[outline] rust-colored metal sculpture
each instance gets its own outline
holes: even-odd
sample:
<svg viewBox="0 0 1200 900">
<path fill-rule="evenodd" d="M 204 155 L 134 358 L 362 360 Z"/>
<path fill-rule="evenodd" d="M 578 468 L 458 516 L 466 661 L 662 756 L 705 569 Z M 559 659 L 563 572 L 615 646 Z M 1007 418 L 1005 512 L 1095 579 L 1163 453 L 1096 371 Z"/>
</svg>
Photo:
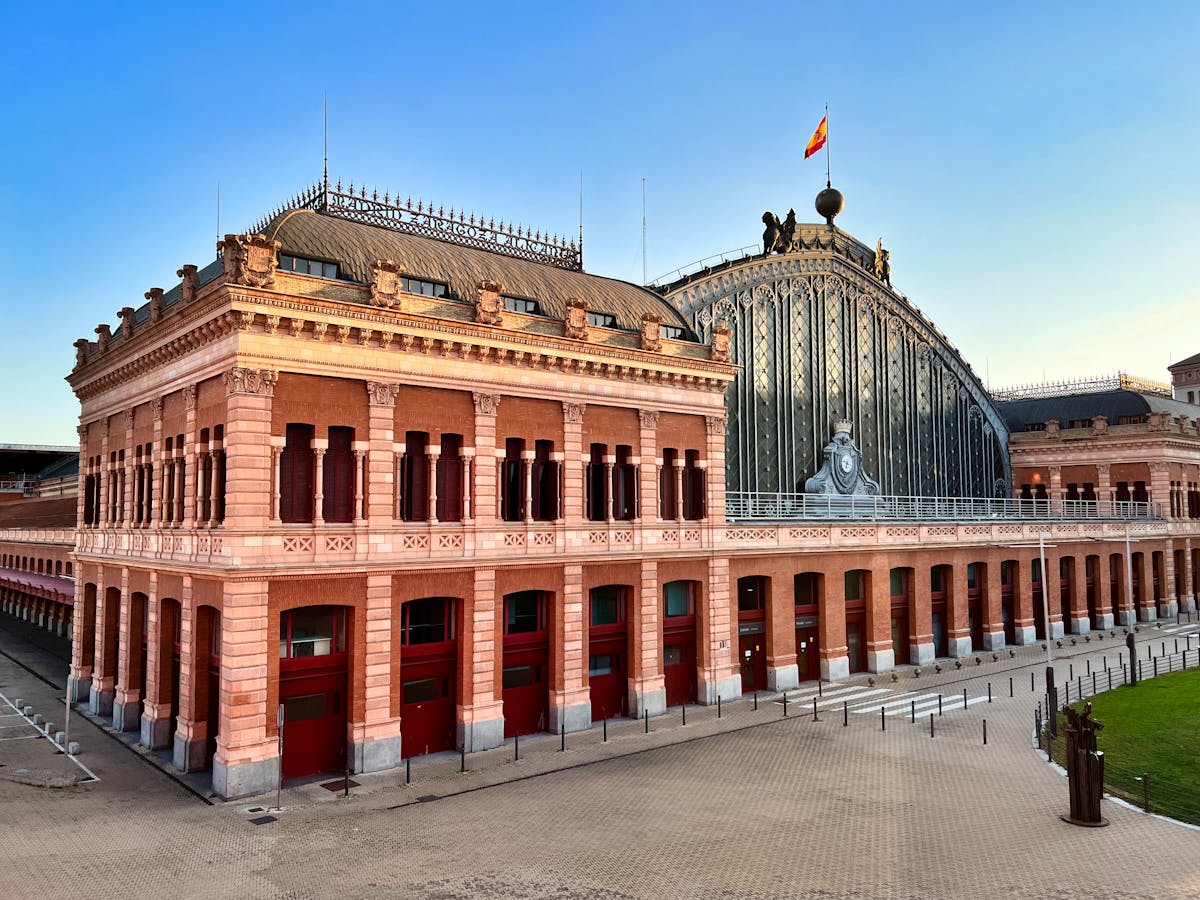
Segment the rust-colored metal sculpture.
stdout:
<svg viewBox="0 0 1200 900">
<path fill-rule="evenodd" d="M 1110 824 L 1101 816 L 1101 800 L 1103 795 L 1104 773 L 1104 753 L 1097 750 L 1096 733 L 1105 726 L 1092 718 L 1092 706 L 1089 701 L 1081 714 L 1068 706 L 1065 710 L 1067 721 L 1065 728 L 1066 742 L 1066 765 L 1068 776 L 1070 799 L 1070 815 L 1060 817 L 1069 823 L 1091 827 L 1100 827 Z"/>
</svg>

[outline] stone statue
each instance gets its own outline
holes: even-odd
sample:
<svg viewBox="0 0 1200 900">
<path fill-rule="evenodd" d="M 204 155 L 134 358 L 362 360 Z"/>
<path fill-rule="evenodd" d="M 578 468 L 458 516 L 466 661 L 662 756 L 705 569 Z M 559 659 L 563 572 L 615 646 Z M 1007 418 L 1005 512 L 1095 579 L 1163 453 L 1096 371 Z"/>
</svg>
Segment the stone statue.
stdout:
<svg viewBox="0 0 1200 900">
<path fill-rule="evenodd" d="M 798 225 L 794 209 L 790 208 L 781 228 L 781 237 L 779 251 L 781 253 L 789 253 L 794 252 L 797 248 L 797 235 Z"/>
<path fill-rule="evenodd" d="M 880 237 L 877 242 L 874 259 L 874 270 L 876 278 L 890 287 L 890 272 L 889 251 L 883 248 L 882 243 L 882 238 Z"/>
<path fill-rule="evenodd" d="M 764 256 L 776 251 L 779 247 L 782 236 L 782 227 L 777 215 L 767 210 L 762 216 L 762 220 L 766 227 L 763 234 Z"/>
<path fill-rule="evenodd" d="M 863 472 L 862 455 L 851 438 L 852 423 L 846 419 L 835 422 L 833 439 L 824 449 L 824 463 L 819 471 L 805 482 L 804 493 L 831 495 L 880 495 L 880 485 Z"/>
</svg>

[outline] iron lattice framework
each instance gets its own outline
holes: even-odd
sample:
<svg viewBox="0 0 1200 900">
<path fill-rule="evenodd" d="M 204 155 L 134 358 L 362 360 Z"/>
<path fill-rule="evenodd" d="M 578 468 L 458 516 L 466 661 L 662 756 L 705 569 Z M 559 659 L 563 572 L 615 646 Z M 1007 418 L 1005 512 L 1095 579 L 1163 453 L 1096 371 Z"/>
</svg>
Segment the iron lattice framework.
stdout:
<svg viewBox="0 0 1200 900">
<path fill-rule="evenodd" d="M 288 210 L 308 209 L 344 219 L 502 254 L 574 271 L 582 271 L 582 246 L 575 241 L 533 230 L 527 227 L 501 222 L 439 206 L 419 200 L 415 206 L 410 198 L 403 200 L 386 192 L 380 197 L 377 190 L 367 191 L 366 187 L 343 186 L 340 180 L 335 184 L 316 183 L 264 217 L 249 229 L 248 233 L 262 233 L 276 216 Z"/>
<path fill-rule="evenodd" d="M 819 469 L 834 420 L 846 418 L 853 422 L 855 441 L 863 453 L 865 470 L 880 482 L 883 494 L 917 496 L 1011 497 L 1006 427 L 981 384 L 943 335 L 909 303 L 854 263 L 833 252 L 809 250 L 787 255 L 757 258 L 675 286 L 665 296 L 688 318 L 702 341 L 711 341 L 713 328 L 724 324 L 732 330 L 732 358 L 742 368 L 727 393 L 727 490 L 745 492 L 802 492 L 805 479 Z"/>
<path fill-rule="evenodd" d="M 1141 378 L 1122 373 L 1111 376 L 1073 380 L 1051 383 L 1042 383 L 995 390 L 991 392 L 995 401 L 1009 401 L 1027 399 L 1038 399 L 1068 396 L 1076 394 L 1123 390 L 1154 394 L 1170 398 L 1173 394 L 1171 386 L 1163 383 Z"/>
</svg>

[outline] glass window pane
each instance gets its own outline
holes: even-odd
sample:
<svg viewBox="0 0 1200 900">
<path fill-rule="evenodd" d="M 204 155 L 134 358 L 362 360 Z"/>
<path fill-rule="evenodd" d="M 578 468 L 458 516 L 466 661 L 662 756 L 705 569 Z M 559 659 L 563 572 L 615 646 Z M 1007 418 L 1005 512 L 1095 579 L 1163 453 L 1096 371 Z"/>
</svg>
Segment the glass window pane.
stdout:
<svg viewBox="0 0 1200 900">
<path fill-rule="evenodd" d="M 677 581 L 668 583 L 664 588 L 665 596 L 665 617 L 674 617 L 692 615 L 689 586 L 687 582 Z"/>
<path fill-rule="evenodd" d="M 533 666 L 519 666 L 504 668 L 502 674 L 502 685 L 504 689 L 519 687 L 529 686 L 535 683 L 533 670 Z"/>
<path fill-rule="evenodd" d="M 595 676 L 611 674 L 613 670 L 613 657 L 610 655 L 591 655 L 589 658 L 589 675 Z"/>
<path fill-rule="evenodd" d="M 893 568 L 890 574 L 891 585 L 890 590 L 892 596 L 902 596 L 906 593 L 904 589 L 905 585 L 904 570 L 897 568 Z"/>
<path fill-rule="evenodd" d="M 593 626 L 613 625 L 620 623 L 620 597 L 619 588 L 611 585 L 591 590 L 591 622 Z"/>
<path fill-rule="evenodd" d="M 285 724 L 323 717 L 326 713 L 327 697 L 326 693 L 317 693 L 289 698 L 284 701 L 285 713 Z"/>
<path fill-rule="evenodd" d="M 287 612 L 291 620 L 291 658 L 297 658 L 327 655 L 335 651 L 335 634 L 334 627 L 335 609 L 331 607 L 308 607 Z"/>
<path fill-rule="evenodd" d="M 443 696 L 442 685 L 442 678 L 427 678 L 404 682 L 403 687 L 403 703 L 408 704 L 424 702 L 438 699 Z"/>
<path fill-rule="evenodd" d="M 449 638 L 447 631 L 447 601 L 443 598 L 426 598 L 406 603 L 406 610 L 408 618 L 407 629 L 404 634 L 404 644 L 413 645 L 443 642 Z"/>
<path fill-rule="evenodd" d="M 667 646 L 664 650 L 664 666 L 681 664 L 683 661 L 682 647 L 675 645 L 673 646 Z"/>
<path fill-rule="evenodd" d="M 513 634 L 530 633 L 539 631 L 539 611 L 541 599 L 537 592 L 523 592 L 506 597 L 506 617 L 507 633 Z"/>
</svg>

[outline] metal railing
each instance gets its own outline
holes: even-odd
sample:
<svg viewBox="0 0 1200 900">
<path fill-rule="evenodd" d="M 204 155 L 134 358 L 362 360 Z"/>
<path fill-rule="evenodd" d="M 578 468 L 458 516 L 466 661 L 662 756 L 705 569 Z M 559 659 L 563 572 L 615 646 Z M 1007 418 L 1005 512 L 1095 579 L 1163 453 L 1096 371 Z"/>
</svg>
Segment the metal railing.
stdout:
<svg viewBox="0 0 1200 900">
<path fill-rule="evenodd" d="M 794 493 L 726 492 L 726 518 L 731 521 L 774 521 L 804 519 L 842 519 L 923 521 L 928 520 L 962 521 L 973 520 L 1154 520 L 1161 519 L 1161 504 L 1150 502 L 1000 499 L 959 497 L 853 496 Z"/>
</svg>

